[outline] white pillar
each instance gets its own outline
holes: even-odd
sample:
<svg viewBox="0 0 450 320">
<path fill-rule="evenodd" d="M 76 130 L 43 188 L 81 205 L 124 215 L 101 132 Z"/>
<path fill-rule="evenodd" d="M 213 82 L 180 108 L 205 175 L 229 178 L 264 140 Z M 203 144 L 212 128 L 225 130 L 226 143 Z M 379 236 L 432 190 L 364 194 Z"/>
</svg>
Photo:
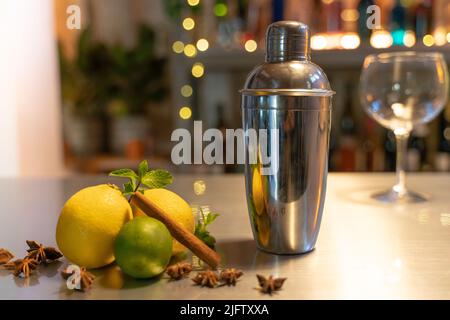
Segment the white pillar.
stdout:
<svg viewBox="0 0 450 320">
<path fill-rule="evenodd" d="M 57 60 L 56 41 L 54 33 L 52 0 L 42 0 L 36 1 L 16 0 L 2 2 L 0 13 L 0 170 L 0 176 L 44 176 L 61 174 L 63 172 L 62 139 L 59 81 Z"/>
</svg>

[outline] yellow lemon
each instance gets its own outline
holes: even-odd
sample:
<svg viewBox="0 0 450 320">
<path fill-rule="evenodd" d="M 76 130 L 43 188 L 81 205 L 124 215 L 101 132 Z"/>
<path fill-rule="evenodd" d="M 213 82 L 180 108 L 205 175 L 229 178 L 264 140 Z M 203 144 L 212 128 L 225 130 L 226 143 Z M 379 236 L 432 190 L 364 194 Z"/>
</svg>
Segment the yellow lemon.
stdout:
<svg viewBox="0 0 450 320">
<path fill-rule="evenodd" d="M 114 240 L 124 224 L 132 218 L 132 211 L 128 202 L 122 195 L 120 191 L 116 186 L 103 184 L 85 188 L 77 192 L 66 202 L 61 212 L 58 222 L 56 232 L 56 240 L 59 248 L 66 258 L 75 264 L 89 268 L 98 268 L 109 264 L 114 261 Z"/>
<path fill-rule="evenodd" d="M 177 194 L 169 190 L 161 188 L 157 188 L 155 189 L 149 189 L 144 192 L 144 195 L 156 205 L 191 232 L 194 233 L 195 227 L 195 222 L 193 213 L 191 208 L 187 202 Z M 184 246 L 174 239 L 172 250 L 172 256 L 187 251 Z M 134 217 L 145 215 L 140 209 L 133 205 Z"/>
</svg>

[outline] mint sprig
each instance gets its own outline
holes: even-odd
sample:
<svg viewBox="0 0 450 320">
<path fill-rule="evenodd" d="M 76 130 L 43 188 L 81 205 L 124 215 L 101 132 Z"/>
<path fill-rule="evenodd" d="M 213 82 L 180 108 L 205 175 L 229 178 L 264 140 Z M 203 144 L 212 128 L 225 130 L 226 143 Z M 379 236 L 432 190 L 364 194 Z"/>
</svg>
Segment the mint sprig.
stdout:
<svg viewBox="0 0 450 320">
<path fill-rule="evenodd" d="M 201 219 L 199 219 L 195 227 L 195 233 L 194 231 L 195 236 L 205 243 L 210 248 L 214 249 L 216 241 L 215 237 L 213 237 L 207 229 L 207 226 L 211 224 L 219 215 L 220 214 L 214 213 L 210 213 L 205 215 L 201 207 L 200 206 Z"/>
<path fill-rule="evenodd" d="M 118 177 L 127 178 L 130 180 L 123 184 L 122 194 L 125 196 L 130 196 L 137 192 L 143 193 L 146 188 L 163 188 L 169 185 L 173 182 L 173 177 L 168 171 L 160 169 L 150 170 L 147 160 L 143 160 L 140 164 L 139 162 L 137 173 L 131 169 L 127 168 L 115 170 L 109 173 L 109 176 L 113 176 Z"/>
</svg>

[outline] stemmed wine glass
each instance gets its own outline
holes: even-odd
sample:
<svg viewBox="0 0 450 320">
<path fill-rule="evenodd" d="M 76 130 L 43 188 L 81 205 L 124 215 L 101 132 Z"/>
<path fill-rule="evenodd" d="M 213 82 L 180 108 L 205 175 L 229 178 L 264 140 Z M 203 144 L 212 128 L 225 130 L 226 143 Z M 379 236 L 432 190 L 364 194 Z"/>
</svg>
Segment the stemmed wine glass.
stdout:
<svg viewBox="0 0 450 320">
<path fill-rule="evenodd" d="M 373 195 L 375 199 L 385 202 L 392 203 L 399 201 L 406 202 L 420 202 L 428 199 L 424 195 L 408 190 L 406 185 L 405 166 L 406 162 L 407 142 L 411 131 L 415 125 L 428 122 L 435 118 L 443 108 L 447 101 L 448 81 L 447 65 L 441 53 L 396 52 L 369 55 L 365 58 L 360 81 L 360 100 L 367 113 L 384 127 L 393 130 L 396 138 L 397 149 L 396 170 L 397 183 L 388 191 Z"/>
</svg>

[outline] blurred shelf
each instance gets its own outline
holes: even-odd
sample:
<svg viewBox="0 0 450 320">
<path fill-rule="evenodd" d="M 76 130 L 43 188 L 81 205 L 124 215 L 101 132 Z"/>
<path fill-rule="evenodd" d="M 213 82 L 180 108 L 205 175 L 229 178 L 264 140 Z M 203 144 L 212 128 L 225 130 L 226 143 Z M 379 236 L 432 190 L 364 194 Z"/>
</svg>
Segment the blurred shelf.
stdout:
<svg viewBox="0 0 450 320">
<path fill-rule="evenodd" d="M 360 68 L 365 57 L 370 54 L 398 51 L 403 52 L 409 51 L 428 52 L 441 52 L 445 57 L 448 62 L 450 62 L 450 45 L 427 47 L 423 45 L 417 45 L 411 48 L 396 46 L 384 49 L 378 49 L 368 46 L 362 46 L 356 49 L 347 50 L 343 49 L 327 50 L 313 50 L 311 54 L 312 56 L 312 61 L 326 69 Z M 245 51 L 240 49 L 226 49 L 219 47 L 213 47 L 204 52 L 200 52 L 195 60 L 202 62 L 205 66 L 207 70 L 220 71 L 237 71 L 250 70 L 256 65 L 264 61 L 264 51 L 261 49 L 251 53 Z"/>
<path fill-rule="evenodd" d="M 130 168 L 137 171 L 138 164 L 144 159 L 147 159 L 150 167 L 151 168 L 165 169 L 173 173 L 204 174 L 217 174 L 225 173 L 225 165 L 208 165 L 204 164 L 198 165 L 174 165 L 171 160 L 163 157 L 147 156 L 137 159 L 126 158 L 125 156 L 103 154 L 105 155 L 96 155 L 80 157 L 71 157 L 66 159 L 66 167 L 72 172 L 87 174 L 106 174 L 114 170 L 121 168 Z"/>
<path fill-rule="evenodd" d="M 157 168 L 161 169 L 172 170 L 172 164 L 165 158 L 150 156 L 146 156 L 142 159 L 132 159 L 121 156 L 109 155 L 92 155 L 94 156 L 76 157 L 71 157 L 66 160 L 66 162 L 68 169 L 74 172 L 80 172 L 90 174 L 98 174 L 107 173 L 120 168 L 126 168 L 137 169 L 138 165 L 143 159 L 147 159 L 151 168 Z"/>
</svg>

